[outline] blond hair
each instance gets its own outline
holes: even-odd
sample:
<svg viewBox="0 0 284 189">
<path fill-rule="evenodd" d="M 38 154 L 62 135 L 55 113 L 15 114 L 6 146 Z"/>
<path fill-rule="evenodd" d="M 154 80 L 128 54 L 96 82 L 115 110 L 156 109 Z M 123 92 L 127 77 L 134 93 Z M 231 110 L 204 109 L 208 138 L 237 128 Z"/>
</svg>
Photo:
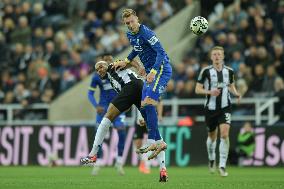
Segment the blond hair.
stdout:
<svg viewBox="0 0 284 189">
<path fill-rule="evenodd" d="M 212 52 L 212 51 L 216 50 L 220 50 L 223 51 L 223 55 L 224 53 L 224 48 L 221 46 L 215 46 L 210 50 L 209 55 L 210 57 Z"/>
<path fill-rule="evenodd" d="M 136 16 L 136 12 L 132 9 L 124 9 L 122 12 L 122 17 L 121 15 L 122 19 L 130 17 L 132 15 Z"/>
</svg>

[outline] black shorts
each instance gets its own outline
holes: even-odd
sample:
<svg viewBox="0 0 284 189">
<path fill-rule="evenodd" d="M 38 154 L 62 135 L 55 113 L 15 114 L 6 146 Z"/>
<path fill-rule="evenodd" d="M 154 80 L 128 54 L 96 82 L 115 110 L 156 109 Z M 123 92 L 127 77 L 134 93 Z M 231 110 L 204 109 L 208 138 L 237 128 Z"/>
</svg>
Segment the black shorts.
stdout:
<svg viewBox="0 0 284 189">
<path fill-rule="evenodd" d="M 219 110 L 210 110 L 206 109 L 205 112 L 205 120 L 207 127 L 207 128 L 209 132 L 213 132 L 219 125 L 225 123 L 230 125 L 231 123 L 231 107 L 227 107 Z"/>
<path fill-rule="evenodd" d="M 146 126 L 141 126 L 136 123 L 135 126 L 135 132 L 133 138 L 134 139 L 142 139 L 144 138 L 144 134 L 147 134 L 148 133 L 147 128 Z"/>
<path fill-rule="evenodd" d="M 111 102 L 121 113 L 129 109 L 133 104 L 139 109 L 140 109 L 141 105 L 141 99 L 143 84 L 143 82 L 144 81 L 136 79 L 138 80 L 133 80 L 125 85 L 115 98 Z"/>
</svg>

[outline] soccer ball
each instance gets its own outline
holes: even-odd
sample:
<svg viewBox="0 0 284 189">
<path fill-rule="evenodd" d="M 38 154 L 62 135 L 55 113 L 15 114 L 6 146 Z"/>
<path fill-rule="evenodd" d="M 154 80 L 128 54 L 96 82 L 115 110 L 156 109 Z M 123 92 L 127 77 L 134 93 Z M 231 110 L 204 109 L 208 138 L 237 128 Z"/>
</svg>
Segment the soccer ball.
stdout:
<svg viewBox="0 0 284 189">
<path fill-rule="evenodd" d="M 208 22 L 204 17 L 198 16 L 192 19 L 190 24 L 190 28 L 194 34 L 199 35 L 201 35 L 205 33 L 208 29 Z"/>
</svg>

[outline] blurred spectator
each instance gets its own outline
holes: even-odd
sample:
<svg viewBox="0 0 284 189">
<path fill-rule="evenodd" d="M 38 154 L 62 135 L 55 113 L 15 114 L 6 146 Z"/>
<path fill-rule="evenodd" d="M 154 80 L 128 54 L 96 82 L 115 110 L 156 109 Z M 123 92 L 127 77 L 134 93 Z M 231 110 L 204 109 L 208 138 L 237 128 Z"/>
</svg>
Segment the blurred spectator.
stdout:
<svg viewBox="0 0 284 189">
<path fill-rule="evenodd" d="M 8 44 L 6 44 L 4 35 L 0 32 L 0 56 L 1 54 L 0 59 L 0 70 L 3 70 L 8 68 L 8 64 L 11 62 L 10 55 L 11 57 L 11 52 L 9 48 Z"/>
<path fill-rule="evenodd" d="M 68 11 L 67 6 L 68 8 L 68 1 L 66 0 L 45 0 L 44 5 L 44 9 L 48 15 L 52 15 L 63 14 L 67 16 Z"/>
<path fill-rule="evenodd" d="M 44 21 L 46 14 L 44 10 L 43 9 L 43 5 L 39 2 L 38 2 L 33 5 L 33 14 L 31 20 L 31 28 L 43 27 L 44 25 Z"/>
<path fill-rule="evenodd" d="M 239 72 L 240 65 L 244 63 L 244 60 L 240 51 L 238 50 L 234 51 L 232 54 L 232 58 L 230 62 L 229 60 L 229 65 L 232 67 L 235 72 Z"/>
<path fill-rule="evenodd" d="M 83 62 L 79 53 L 75 51 L 72 51 L 71 54 L 71 58 L 74 63 L 71 67 L 70 69 L 70 73 L 72 74 L 76 81 L 79 81 L 87 77 L 89 72 L 90 67 L 89 66 L 86 62 Z"/>
<path fill-rule="evenodd" d="M 21 16 L 18 21 L 19 25 L 11 34 L 11 42 L 14 43 L 20 43 L 26 45 L 31 42 L 31 32 L 32 32 L 28 24 L 28 20 L 27 17 L 23 16 Z"/>
<path fill-rule="evenodd" d="M 195 90 L 195 83 L 192 79 L 191 81 L 186 81 L 185 85 L 184 86 L 184 90 L 181 91 L 178 95 L 179 98 L 189 99 L 193 98 L 197 98 L 197 96 L 194 90 Z"/>
<path fill-rule="evenodd" d="M 97 17 L 95 13 L 96 12 L 91 11 L 87 12 L 86 21 L 86 22 L 84 26 L 84 32 L 87 38 L 91 41 L 94 39 L 95 32 L 97 28 L 102 26 L 102 21 L 99 19 Z"/>
<path fill-rule="evenodd" d="M 274 94 L 274 85 L 275 81 L 278 76 L 275 69 L 274 65 L 269 65 L 267 68 L 263 83 L 262 90 L 262 91 L 267 93 L 267 96 L 273 96 Z"/>
<path fill-rule="evenodd" d="M 264 78 L 264 74 L 265 74 L 263 65 L 261 64 L 257 64 L 254 68 L 254 73 L 255 75 L 254 79 L 251 84 L 250 89 L 254 92 L 262 92 L 262 87 L 260 86 L 263 86 Z"/>
<path fill-rule="evenodd" d="M 253 129 L 253 128 L 250 122 L 245 122 L 243 126 L 240 131 L 239 135 L 238 135 L 236 151 L 237 151 L 239 165 L 243 165 L 243 160 L 247 158 L 251 158 L 252 157 L 255 150 L 255 135 Z"/>
<path fill-rule="evenodd" d="M 3 20 L 3 26 L 2 30 L 4 35 L 5 35 L 6 42 L 9 43 L 11 42 L 11 35 L 14 30 L 16 26 L 15 27 L 15 23 L 12 18 L 6 18 L 4 19 L 3 17 L 4 22 Z"/>
<path fill-rule="evenodd" d="M 284 82 L 282 78 L 279 77 L 275 79 L 274 86 L 274 88 L 275 94 L 273 95 L 279 98 L 279 102 L 277 103 L 276 103 L 275 107 L 275 111 L 279 116 L 280 114 L 280 120 L 284 121 L 284 105 L 283 107 L 284 101 Z"/>
<path fill-rule="evenodd" d="M 175 81 L 172 79 L 168 82 L 165 95 L 164 94 L 163 99 L 172 99 L 175 95 Z"/>
<path fill-rule="evenodd" d="M 56 53 L 55 48 L 53 41 L 47 41 L 45 45 L 45 52 L 43 58 L 52 68 L 58 68 L 59 66 L 59 55 L 60 54 Z"/>
<path fill-rule="evenodd" d="M 266 67 L 267 66 L 272 63 L 272 59 L 270 55 L 267 51 L 267 50 L 264 46 L 260 46 L 257 50 L 257 60 L 259 64 L 261 64 Z"/>
<path fill-rule="evenodd" d="M 164 0 L 158 0 L 153 3 L 153 8 L 155 11 L 152 16 L 152 21 L 153 21 L 155 25 L 159 25 L 160 23 L 164 21 L 173 14 L 173 12 L 172 8 L 169 3 Z"/>
<path fill-rule="evenodd" d="M 14 95 L 17 103 L 19 103 L 24 106 L 27 106 L 28 104 L 28 99 L 30 95 L 30 93 L 28 89 L 26 89 L 25 85 L 22 83 L 18 83 L 15 87 L 14 91 Z"/>
</svg>

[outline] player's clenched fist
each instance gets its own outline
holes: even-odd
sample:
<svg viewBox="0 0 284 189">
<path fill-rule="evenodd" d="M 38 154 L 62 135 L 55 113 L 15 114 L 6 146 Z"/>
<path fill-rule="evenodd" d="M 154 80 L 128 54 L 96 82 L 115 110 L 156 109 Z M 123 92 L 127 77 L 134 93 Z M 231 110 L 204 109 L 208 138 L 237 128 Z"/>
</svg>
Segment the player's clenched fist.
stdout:
<svg viewBox="0 0 284 189">
<path fill-rule="evenodd" d="M 118 60 L 114 62 L 113 67 L 115 70 L 119 70 L 125 68 L 127 64 L 127 62 L 123 60 Z"/>
</svg>

